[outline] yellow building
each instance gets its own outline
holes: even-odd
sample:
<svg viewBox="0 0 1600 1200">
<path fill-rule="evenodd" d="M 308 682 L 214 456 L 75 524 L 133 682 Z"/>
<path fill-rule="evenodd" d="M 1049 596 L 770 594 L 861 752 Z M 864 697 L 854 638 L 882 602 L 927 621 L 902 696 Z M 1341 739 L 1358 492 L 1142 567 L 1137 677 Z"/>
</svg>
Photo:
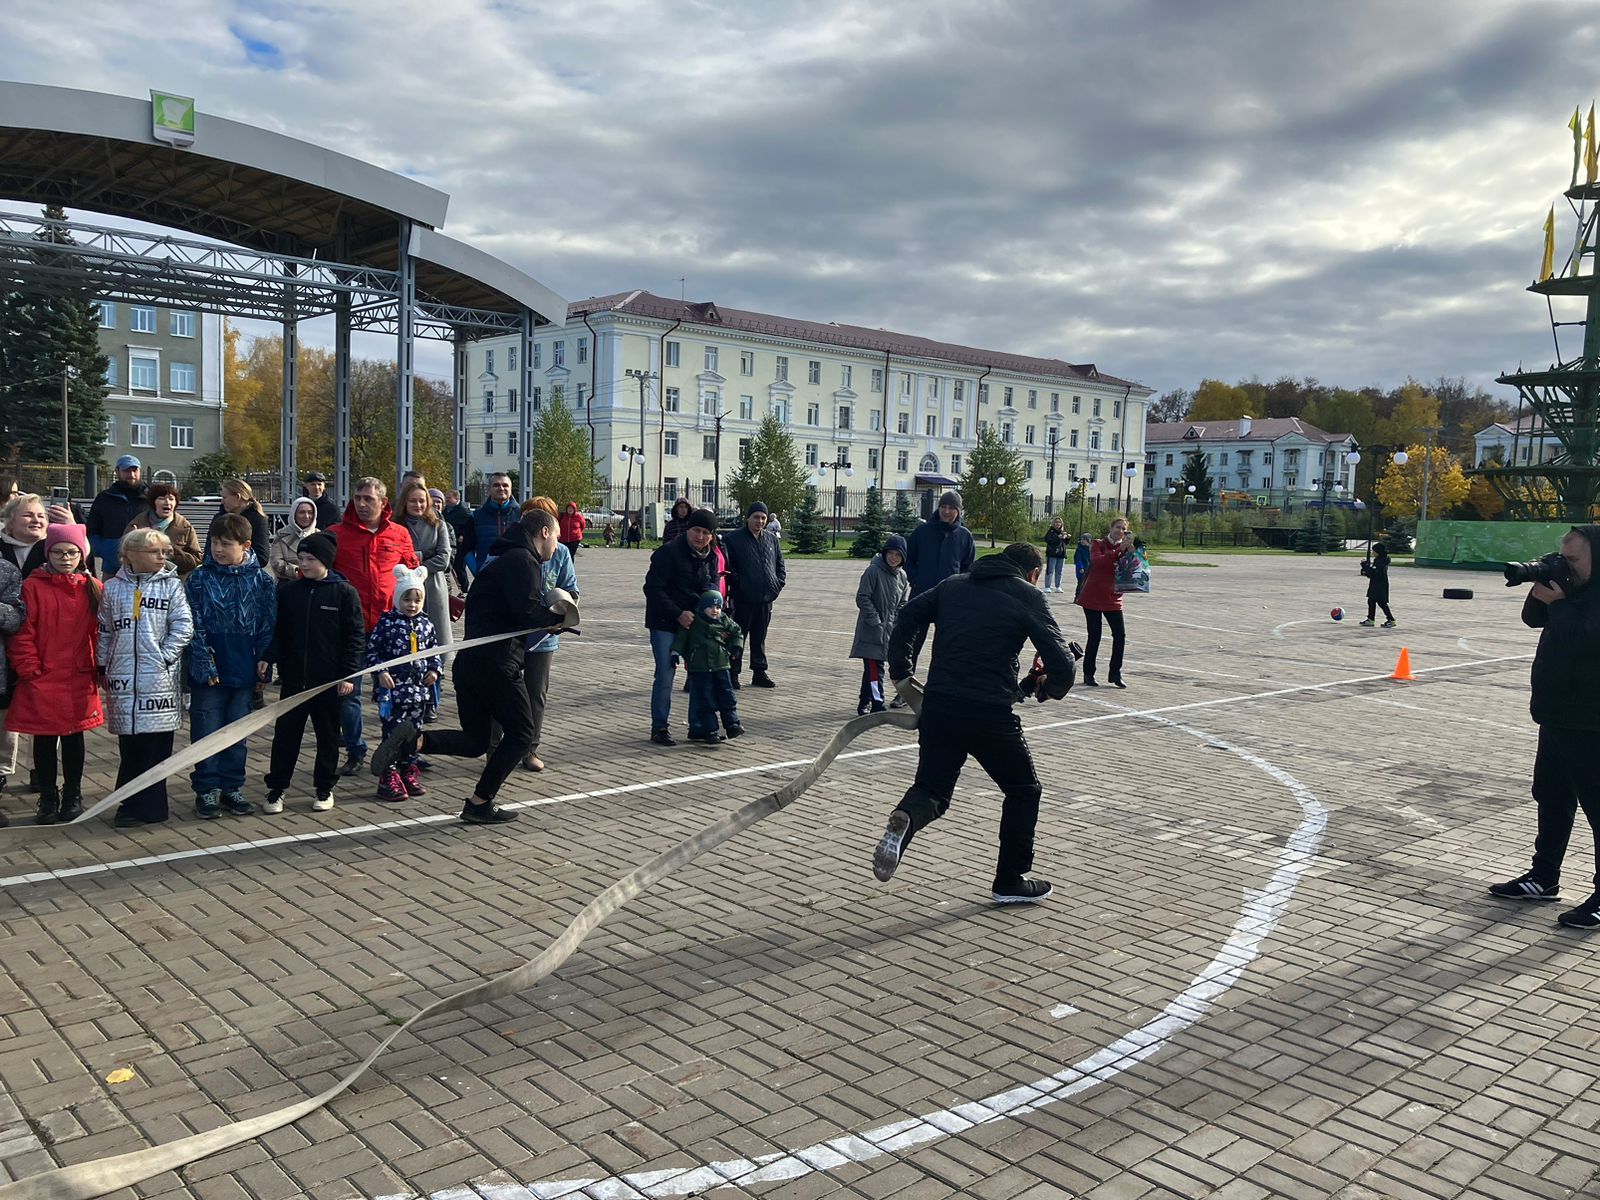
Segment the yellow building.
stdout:
<svg viewBox="0 0 1600 1200">
<path fill-rule="evenodd" d="M 617 461 L 624 445 L 643 455 L 645 500 L 688 495 L 695 503 L 714 504 L 763 418 L 771 411 L 783 421 L 805 464 L 849 462 L 852 475 L 838 474 L 853 511 L 869 486 L 920 493 L 922 504 L 960 475 L 983 427 L 990 424 L 1020 454 L 1037 513 L 1087 479 L 1090 504 L 1139 503 L 1143 472 L 1124 469 L 1143 460 L 1144 406 L 1152 390 L 1082 364 L 960 346 L 877 329 L 799 320 L 633 291 L 573 303 L 566 324 L 536 330 L 528 362 L 521 362 L 516 337 L 477 342 L 466 349 L 468 474 L 517 468 L 523 448 L 517 440 L 538 408 L 559 393 L 580 425 L 588 425 L 619 509 L 626 474 L 637 498 L 640 468 Z"/>
</svg>

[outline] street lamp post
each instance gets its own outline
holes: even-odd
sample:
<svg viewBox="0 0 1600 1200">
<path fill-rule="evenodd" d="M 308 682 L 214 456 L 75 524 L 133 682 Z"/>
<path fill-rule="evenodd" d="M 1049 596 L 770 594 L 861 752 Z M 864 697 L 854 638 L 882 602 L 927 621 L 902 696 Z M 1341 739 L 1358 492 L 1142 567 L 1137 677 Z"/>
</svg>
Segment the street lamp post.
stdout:
<svg viewBox="0 0 1600 1200">
<path fill-rule="evenodd" d="M 1006 484 L 1005 477 L 1001 476 L 992 480 L 985 476 L 981 476 L 978 480 L 980 487 L 987 487 L 989 500 L 988 509 L 989 522 L 991 531 L 991 549 L 996 545 L 995 528 L 995 506 L 997 490 Z"/>
<path fill-rule="evenodd" d="M 1086 499 L 1088 482 L 1086 478 L 1078 480 L 1077 489 L 1080 500 L 1080 518 L 1078 524 L 1078 534 L 1084 533 L 1086 512 Z"/>
<path fill-rule="evenodd" d="M 1195 499 L 1196 485 L 1188 484 L 1186 493 L 1183 497 L 1183 512 L 1180 539 L 1180 546 L 1186 549 L 1186 528 L 1190 507 Z"/>
<path fill-rule="evenodd" d="M 1130 461 L 1124 467 L 1122 473 L 1123 477 L 1126 481 L 1127 493 L 1125 505 L 1125 516 L 1131 517 L 1131 509 L 1133 482 L 1137 475 L 1137 468 L 1135 463 Z"/>
<path fill-rule="evenodd" d="M 833 527 L 832 546 L 836 549 L 839 530 L 840 516 L 842 505 L 837 480 L 839 470 L 843 469 L 848 477 L 853 476 L 853 467 L 846 461 L 840 460 L 832 462 L 822 462 L 818 464 L 818 478 L 820 483 L 821 472 L 831 470 L 833 474 Z"/>
<path fill-rule="evenodd" d="M 1379 468 L 1383 455 L 1388 454 L 1396 465 L 1404 466 L 1409 460 L 1409 456 L 1403 448 L 1397 445 L 1375 444 L 1366 447 L 1367 451 L 1375 456 L 1373 466 L 1373 494 L 1372 501 L 1366 505 L 1368 520 L 1368 529 L 1366 541 L 1366 557 L 1370 561 L 1373 538 L 1373 523 L 1378 502 L 1376 491 Z M 1346 461 L 1354 467 L 1362 461 L 1362 455 L 1358 446 L 1347 454 Z"/>
<path fill-rule="evenodd" d="M 646 460 L 641 447 L 624 445 L 618 450 L 617 461 L 627 463 L 628 469 L 625 485 L 625 495 L 623 517 L 625 522 L 630 519 L 631 507 L 631 481 L 633 466 L 637 463 L 641 468 L 641 501 L 643 496 L 644 488 L 643 484 L 644 476 L 642 468 Z M 623 534 L 624 545 L 627 545 L 627 527 L 625 524 Z"/>
<path fill-rule="evenodd" d="M 1056 455 L 1059 442 L 1059 431 L 1051 429 L 1048 438 L 1049 458 L 1047 469 L 1048 485 L 1047 508 L 1047 514 L 1053 514 L 1053 505 Z"/>
</svg>

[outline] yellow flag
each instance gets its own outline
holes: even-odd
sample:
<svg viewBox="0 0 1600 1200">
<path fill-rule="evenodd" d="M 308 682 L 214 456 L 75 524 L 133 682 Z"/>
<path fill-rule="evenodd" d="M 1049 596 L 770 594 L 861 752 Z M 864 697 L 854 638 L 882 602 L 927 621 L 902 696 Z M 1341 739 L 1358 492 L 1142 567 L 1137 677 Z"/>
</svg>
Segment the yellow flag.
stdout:
<svg viewBox="0 0 1600 1200">
<path fill-rule="evenodd" d="M 1571 180 L 1569 187 L 1576 187 L 1579 168 L 1582 157 L 1583 137 L 1583 126 L 1580 106 L 1575 106 L 1574 112 L 1568 126 L 1573 136 L 1573 162 Z"/>
<path fill-rule="evenodd" d="M 1553 259 L 1555 247 L 1554 230 L 1554 208 L 1552 204 L 1544 226 L 1545 234 L 1543 256 L 1538 281 L 1542 282 L 1549 279 L 1553 273 Z"/>
<path fill-rule="evenodd" d="M 1597 176 L 1600 176 L 1600 152 L 1597 148 L 1595 126 L 1595 107 L 1592 102 L 1586 120 L 1585 136 L 1586 142 L 1585 159 L 1586 183 L 1593 184 L 1597 182 Z"/>
</svg>

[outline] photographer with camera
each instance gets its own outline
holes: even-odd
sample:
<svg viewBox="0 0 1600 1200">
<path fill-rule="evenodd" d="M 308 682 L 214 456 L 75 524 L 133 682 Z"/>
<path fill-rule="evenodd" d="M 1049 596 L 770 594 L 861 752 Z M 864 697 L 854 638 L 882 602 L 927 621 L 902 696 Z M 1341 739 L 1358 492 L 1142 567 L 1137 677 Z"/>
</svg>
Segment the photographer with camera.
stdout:
<svg viewBox="0 0 1600 1200">
<path fill-rule="evenodd" d="M 1042 788 L 1015 707 L 1025 692 L 1039 700 L 1064 697 L 1075 681 L 1076 663 L 1037 584 L 1045 564 L 1036 549 L 1025 542 L 980 559 L 968 573 L 953 575 L 904 603 L 887 643 L 890 673 L 898 692 L 918 716 L 919 757 L 914 782 L 891 814 L 873 856 L 874 876 L 885 883 L 892 877 L 914 834 L 948 811 L 956 780 L 968 756 L 973 756 L 1003 792 L 999 837 L 1000 849 L 991 895 L 996 904 L 1036 903 L 1051 895 L 1049 882 L 1024 877 L 1033 865 L 1033 843 Z M 912 674 L 912 654 L 932 623 L 935 630 L 926 691 Z M 1040 657 L 1019 689 L 1017 655 L 1025 640 L 1031 640 Z"/>
<path fill-rule="evenodd" d="M 1524 624 L 1542 630 L 1531 670 L 1531 714 L 1540 731 L 1531 789 L 1537 808 L 1537 832 L 1531 869 L 1520 877 L 1489 887 L 1492 896 L 1518 901 L 1551 901 L 1559 898 L 1560 871 L 1578 806 L 1582 807 L 1596 841 L 1595 892 L 1576 907 L 1558 915 L 1560 925 L 1581 929 L 1600 929 L 1600 777 L 1591 747 L 1600 728 L 1600 588 L 1591 586 L 1595 563 L 1600 557 L 1600 525 L 1575 526 L 1563 539 L 1560 551 L 1532 563 L 1508 565 L 1505 570 L 1507 585 L 1533 584 L 1521 610 Z"/>
</svg>

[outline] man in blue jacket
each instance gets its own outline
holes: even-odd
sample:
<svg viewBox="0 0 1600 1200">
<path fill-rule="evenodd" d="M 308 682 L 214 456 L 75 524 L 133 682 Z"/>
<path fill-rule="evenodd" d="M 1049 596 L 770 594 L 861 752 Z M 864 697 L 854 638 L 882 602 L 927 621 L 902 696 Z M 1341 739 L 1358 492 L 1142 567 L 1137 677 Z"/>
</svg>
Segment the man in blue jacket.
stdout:
<svg viewBox="0 0 1600 1200">
<path fill-rule="evenodd" d="M 947 578 L 970 571 L 975 560 L 975 542 L 969 530 L 961 524 L 961 496 L 952 488 L 941 495 L 935 519 L 921 524 L 909 537 L 905 566 L 912 598 L 930 590 Z M 924 629 L 916 635 L 911 652 L 913 667 L 927 635 Z M 897 696 L 890 707 L 904 707 L 903 701 Z"/>
<path fill-rule="evenodd" d="M 497 540 L 519 524 L 520 516 L 519 505 L 513 500 L 511 480 L 507 474 L 498 472 L 491 475 L 487 482 L 487 500 L 472 514 L 473 572 L 480 571 L 491 555 L 491 550 Z"/>
</svg>

